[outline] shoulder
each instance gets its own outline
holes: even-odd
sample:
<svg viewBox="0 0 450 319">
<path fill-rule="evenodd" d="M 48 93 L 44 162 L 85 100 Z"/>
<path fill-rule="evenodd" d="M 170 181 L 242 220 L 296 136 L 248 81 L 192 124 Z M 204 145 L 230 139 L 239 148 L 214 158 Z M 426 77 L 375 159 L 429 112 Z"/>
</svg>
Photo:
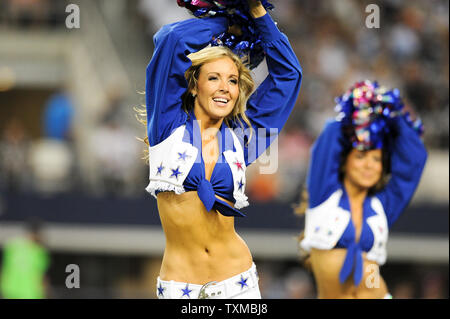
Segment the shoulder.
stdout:
<svg viewBox="0 0 450 319">
<path fill-rule="evenodd" d="M 341 198 L 343 194 L 343 190 L 340 188 L 336 188 L 330 195 L 326 196 L 326 198 L 323 202 L 319 204 L 314 207 L 308 209 L 308 211 L 313 212 L 321 212 L 326 213 L 330 211 L 331 209 L 339 207 L 339 205 Z"/>
<path fill-rule="evenodd" d="M 380 214 L 380 213 L 384 214 L 385 212 L 385 210 L 381 200 L 380 199 L 377 195 L 373 195 L 370 200 L 371 206 L 375 211 L 376 213 Z"/>
</svg>

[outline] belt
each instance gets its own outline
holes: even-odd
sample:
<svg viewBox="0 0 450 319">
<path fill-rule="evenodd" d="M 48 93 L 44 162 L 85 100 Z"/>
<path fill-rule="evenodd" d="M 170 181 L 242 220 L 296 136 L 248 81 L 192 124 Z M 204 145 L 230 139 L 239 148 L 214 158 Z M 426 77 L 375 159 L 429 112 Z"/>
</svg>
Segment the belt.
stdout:
<svg viewBox="0 0 450 319">
<path fill-rule="evenodd" d="M 250 269 L 227 279 L 219 282 L 212 281 L 202 285 L 171 281 L 163 281 L 158 276 L 157 285 L 157 296 L 161 299 L 228 299 L 245 292 L 258 286 L 258 276 L 255 265 L 254 263 Z"/>
</svg>

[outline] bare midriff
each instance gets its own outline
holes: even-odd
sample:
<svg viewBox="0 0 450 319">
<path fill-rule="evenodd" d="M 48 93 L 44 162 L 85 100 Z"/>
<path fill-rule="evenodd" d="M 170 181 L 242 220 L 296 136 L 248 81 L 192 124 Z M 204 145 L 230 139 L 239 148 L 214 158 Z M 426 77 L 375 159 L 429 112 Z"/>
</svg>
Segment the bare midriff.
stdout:
<svg viewBox="0 0 450 319">
<path fill-rule="evenodd" d="M 221 281 L 245 271 L 252 266 L 252 256 L 246 244 L 236 232 L 234 226 L 234 217 L 225 217 L 215 210 L 207 211 L 195 190 L 178 195 L 173 192 L 163 192 L 158 194 L 157 201 L 159 213 L 166 240 L 166 244 L 160 274 L 161 280 L 170 280 L 195 284 L 203 284 L 213 281 Z M 218 197 L 231 205 L 232 203 L 222 198 Z"/>
<path fill-rule="evenodd" d="M 347 253 L 347 249 L 338 248 L 340 249 L 324 250 L 312 249 L 310 257 L 312 268 L 317 285 L 318 293 L 318 298 L 333 299 L 381 299 L 385 297 L 388 292 L 386 284 L 379 272 L 379 267 L 377 263 L 366 259 L 366 254 L 363 252 L 363 277 L 359 285 L 355 286 L 351 275 L 342 285 L 339 281 L 339 274 Z"/>
</svg>

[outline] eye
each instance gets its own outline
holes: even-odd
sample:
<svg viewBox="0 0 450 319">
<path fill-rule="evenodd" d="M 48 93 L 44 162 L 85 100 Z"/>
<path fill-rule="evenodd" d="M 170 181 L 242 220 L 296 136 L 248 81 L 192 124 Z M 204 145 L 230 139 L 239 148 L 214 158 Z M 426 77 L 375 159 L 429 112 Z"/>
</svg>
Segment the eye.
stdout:
<svg viewBox="0 0 450 319">
<path fill-rule="evenodd" d="M 383 161 L 381 160 L 383 159 L 379 156 L 373 156 L 374 161 L 379 162 Z"/>
<path fill-rule="evenodd" d="M 356 158 L 361 159 L 365 157 L 365 153 L 363 152 L 357 152 L 355 155 Z"/>
<path fill-rule="evenodd" d="M 216 80 L 219 78 L 216 76 L 209 76 L 208 79 L 210 81 Z"/>
<path fill-rule="evenodd" d="M 233 78 L 234 79 L 230 79 L 230 83 L 234 84 L 232 85 L 237 85 L 238 84 L 238 80 Z"/>
</svg>

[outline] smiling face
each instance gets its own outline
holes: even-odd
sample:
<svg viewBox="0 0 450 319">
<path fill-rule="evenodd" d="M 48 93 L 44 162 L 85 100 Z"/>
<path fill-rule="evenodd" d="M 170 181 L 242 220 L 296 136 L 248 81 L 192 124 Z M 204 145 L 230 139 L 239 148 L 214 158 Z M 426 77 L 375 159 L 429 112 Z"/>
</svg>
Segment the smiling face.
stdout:
<svg viewBox="0 0 450 319">
<path fill-rule="evenodd" d="M 365 151 L 360 151 L 356 149 L 352 149 L 348 155 L 344 167 L 344 183 L 354 186 L 358 188 L 369 189 L 376 185 L 380 180 L 382 176 L 383 170 L 382 150 L 378 149 Z"/>
<path fill-rule="evenodd" d="M 222 120 L 230 114 L 235 106 L 237 100 L 239 96 L 239 74 L 238 69 L 234 62 L 228 57 L 224 57 L 206 63 L 201 66 L 196 87 L 191 92 L 195 97 L 194 112 L 198 120 L 214 120 L 212 121 Z"/>
</svg>

